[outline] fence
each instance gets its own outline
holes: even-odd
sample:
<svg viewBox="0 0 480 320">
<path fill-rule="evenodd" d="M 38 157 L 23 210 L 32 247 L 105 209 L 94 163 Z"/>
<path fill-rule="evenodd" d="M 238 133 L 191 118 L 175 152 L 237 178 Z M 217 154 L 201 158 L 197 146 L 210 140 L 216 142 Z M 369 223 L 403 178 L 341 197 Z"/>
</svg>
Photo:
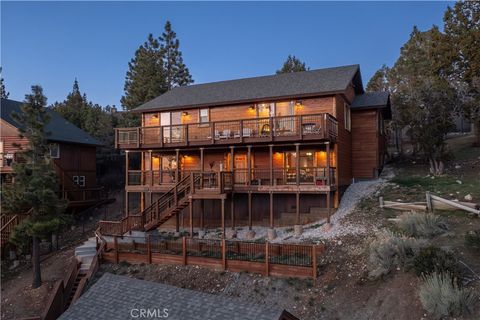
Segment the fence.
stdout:
<svg viewBox="0 0 480 320">
<path fill-rule="evenodd" d="M 186 265 L 199 265 L 222 270 L 228 270 L 236 272 L 245 271 L 267 275 L 307 278 L 317 279 L 317 255 L 323 253 L 325 245 L 297 244 L 281 244 L 238 241 L 232 240 L 222 240 L 189 238 L 165 239 L 155 236 L 148 235 L 139 237 L 129 236 L 118 237 L 120 236 L 109 237 L 102 257 L 107 261 L 115 263 L 122 261 L 133 263 L 175 264 Z"/>
</svg>

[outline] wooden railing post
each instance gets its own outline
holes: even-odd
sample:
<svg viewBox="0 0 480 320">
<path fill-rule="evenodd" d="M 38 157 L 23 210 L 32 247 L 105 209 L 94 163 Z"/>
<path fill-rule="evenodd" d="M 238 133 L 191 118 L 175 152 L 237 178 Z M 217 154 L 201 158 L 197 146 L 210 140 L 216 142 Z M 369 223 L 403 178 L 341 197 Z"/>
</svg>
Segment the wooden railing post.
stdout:
<svg viewBox="0 0 480 320">
<path fill-rule="evenodd" d="M 317 262 L 316 249 L 316 245 L 312 245 L 312 276 L 314 281 L 316 281 L 317 277 Z"/>
<path fill-rule="evenodd" d="M 269 274 L 269 244 L 267 241 L 265 244 L 265 274 L 268 278 Z"/>
<path fill-rule="evenodd" d="M 226 243 L 225 239 L 223 239 L 221 240 L 222 248 L 222 264 L 223 270 L 226 270 L 227 267 L 226 262 Z"/>
<path fill-rule="evenodd" d="M 141 147 L 140 146 L 140 141 L 141 137 L 140 136 L 141 132 L 140 129 L 142 128 L 138 127 L 136 128 L 137 130 L 137 148 Z"/>
<path fill-rule="evenodd" d="M 215 122 L 212 122 L 211 125 L 211 143 L 214 144 L 215 142 Z"/>
<path fill-rule="evenodd" d="M 119 264 L 119 259 L 118 244 L 118 240 L 116 234 L 114 237 L 114 243 L 115 259 L 115 263 Z"/>
<path fill-rule="evenodd" d="M 186 238 L 184 235 L 182 238 L 182 249 L 183 261 L 183 265 L 187 265 L 187 259 L 186 242 Z"/>
<path fill-rule="evenodd" d="M 194 175 L 194 173 L 190 173 L 190 193 L 191 195 L 194 194 L 195 190 Z"/>
<path fill-rule="evenodd" d="M 150 264 L 152 264 L 152 258 L 151 245 L 151 241 L 150 234 L 147 234 L 147 262 Z"/>
</svg>

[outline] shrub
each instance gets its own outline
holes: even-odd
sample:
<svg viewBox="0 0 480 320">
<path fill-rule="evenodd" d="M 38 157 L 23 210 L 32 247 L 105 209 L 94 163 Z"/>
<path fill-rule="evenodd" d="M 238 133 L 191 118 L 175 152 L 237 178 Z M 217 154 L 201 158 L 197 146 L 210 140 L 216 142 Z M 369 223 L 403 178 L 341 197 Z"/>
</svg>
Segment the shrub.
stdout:
<svg viewBox="0 0 480 320">
<path fill-rule="evenodd" d="M 440 217 L 430 213 L 425 214 L 413 212 L 411 213 L 406 213 L 402 214 L 399 218 L 398 226 L 406 235 L 414 237 L 424 237 L 431 238 L 439 234 L 443 233 L 447 230 L 447 226 Z"/>
<path fill-rule="evenodd" d="M 372 243 L 370 247 L 368 262 L 369 276 L 370 279 L 377 279 L 388 274 L 396 266 L 402 267 L 407 269 L 413 266 L 413 261 L 419 250 L 427 245 L 426 241 L 422 239 L 417 239 L 404 236 L 399 236 L 392 233 L 385 233 Z"/>
<path fill-rule="evenodd" d="M 466 233 L 465 238 L 465 244 L 469 247 L 476 248 L 474 249 L 480 250 L 480 230 L 473 230 L 475 231 L 470 231 Z"/>
<path fill-rule="evenodd" d="M 430 247 L 423 248 L 419 251 L 414 260 L 414 266 L 415 272 L 419 275 L 423 274 L 425 275 L 433 273 L 433 272 L 442 273 L 448 272 L 456 278 L 459 278 L 461 275 L 460 269 L 458 267 L 457 262 L 453 254 L 445 251 L 437 247 L 429 246 Z"/>
<path fill-rule="evenodd" d="M 435 272 L 424 277 L 424 282 L 420 288 L 420 299 L 425 310 L 438 319 L 451 315 L 456 316 L 472 312 L 477 298 L 473 290 L 459 287 L 455 279 L 448 273 L 439 273 Z"/>
</svg>

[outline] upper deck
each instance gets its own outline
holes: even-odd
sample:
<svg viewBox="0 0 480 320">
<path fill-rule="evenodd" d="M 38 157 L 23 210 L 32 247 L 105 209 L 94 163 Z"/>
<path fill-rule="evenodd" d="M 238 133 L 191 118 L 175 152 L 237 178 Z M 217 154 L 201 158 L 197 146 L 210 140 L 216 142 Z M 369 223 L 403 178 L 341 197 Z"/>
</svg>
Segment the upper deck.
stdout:
<svg viewBox="0 0 480 320">
<path fill-rule="evenodd" d="M 302 141 L 323 140 L 335 142 L 338 134 L 338 124 L 336 118 L 328 113 L 309 114 L 288 116 L 277 116 L 234 120 L 159 126 L 147 126 L 131 128 L 115 128 L 115 147 L 123 149 L 176 148 L 194 146 L 229 145 L 291 141 Z"/>
</svg>

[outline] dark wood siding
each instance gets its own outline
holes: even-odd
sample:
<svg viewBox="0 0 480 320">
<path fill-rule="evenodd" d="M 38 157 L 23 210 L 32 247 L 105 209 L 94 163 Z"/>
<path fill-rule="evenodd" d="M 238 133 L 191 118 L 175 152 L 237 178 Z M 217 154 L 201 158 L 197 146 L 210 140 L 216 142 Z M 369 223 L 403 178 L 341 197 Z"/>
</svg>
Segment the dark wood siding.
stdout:
<svg viewBox="0 0 480 320">
<path fill-rule="evenodd" d="M 353 168 L 353 176 L 357 179 L 368 179 L 376 177 L 376 173 L 380 166 L 380 159 L 379 155 L 380 151 L 380 143 L 378 125 L 378 114 L 377 110 L 365 110 L 361 111 L 356 111 L 352 112 L 352 126 L 353 144 L 352 148 Z"/>
</svg>

